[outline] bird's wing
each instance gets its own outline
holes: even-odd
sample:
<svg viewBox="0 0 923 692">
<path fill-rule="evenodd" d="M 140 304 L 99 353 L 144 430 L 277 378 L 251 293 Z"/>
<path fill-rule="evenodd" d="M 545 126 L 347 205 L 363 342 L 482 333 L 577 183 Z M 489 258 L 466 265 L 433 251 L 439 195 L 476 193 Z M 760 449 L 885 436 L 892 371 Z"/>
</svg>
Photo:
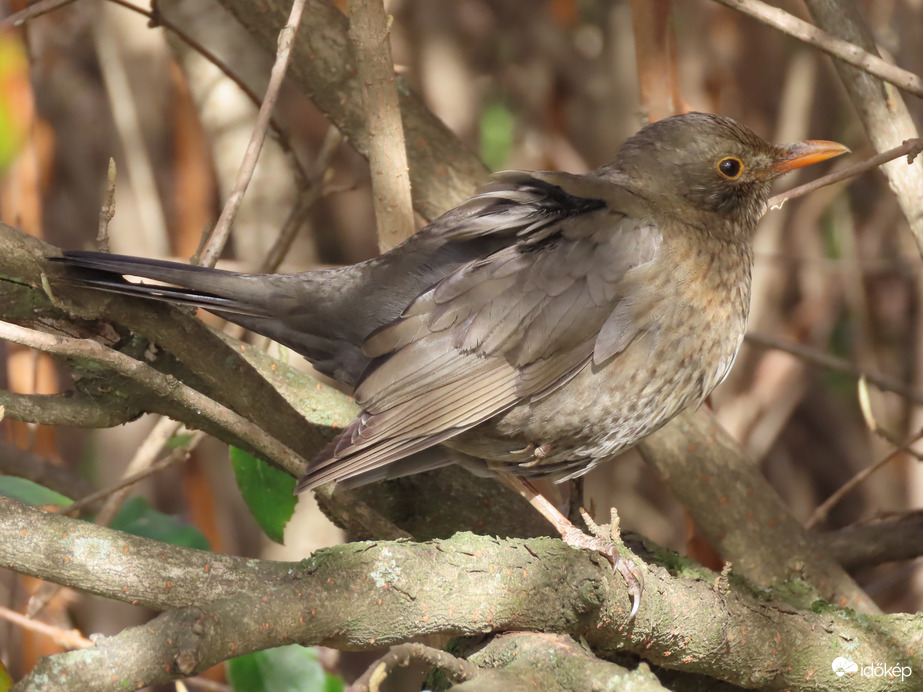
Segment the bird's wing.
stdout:
<svg viewBox="0 0 923 692">
<path fill-rule="evenodd" d="M 305 488 L 366 473 L 454 436 L 529 398 L 540 397 L 562 385 L 591 360 L 601 363 L 619 352 L 656 320 L 656 307 L 644 299 L 645 276 L 660 248 L 661 236 L 656 226 L 623 208 L 636 204 L 629 193 L 613 183 L 563 174 L 513 174 L 452 212 L 452 224 L 444 217 L 422 232 L 438 233 L 450 241 L 499 234 L 510 235 L 510 243 L 454 271 L 413 302 L 399 319 L 373 332 L 362 348 L 372 360 L 355 393 L 364 412 L 310 464 L 299 488 Z"/>
</svg>

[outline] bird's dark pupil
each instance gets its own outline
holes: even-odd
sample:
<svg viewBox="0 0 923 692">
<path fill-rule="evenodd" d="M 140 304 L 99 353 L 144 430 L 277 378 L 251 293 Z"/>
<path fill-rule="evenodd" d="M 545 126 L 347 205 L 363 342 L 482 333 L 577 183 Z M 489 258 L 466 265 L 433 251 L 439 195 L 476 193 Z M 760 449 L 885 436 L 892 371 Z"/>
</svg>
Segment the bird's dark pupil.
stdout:
<svg viewBox="0 0 923 692">
<path fill-rule="evenodd" d="M 732 158 L 728 158 L 722 160 L 719 164 L 719 168 L 723 174 L 729 177 L 735 177 L 739 174 L 741 163 L 737 160 Z"/>
</svg>

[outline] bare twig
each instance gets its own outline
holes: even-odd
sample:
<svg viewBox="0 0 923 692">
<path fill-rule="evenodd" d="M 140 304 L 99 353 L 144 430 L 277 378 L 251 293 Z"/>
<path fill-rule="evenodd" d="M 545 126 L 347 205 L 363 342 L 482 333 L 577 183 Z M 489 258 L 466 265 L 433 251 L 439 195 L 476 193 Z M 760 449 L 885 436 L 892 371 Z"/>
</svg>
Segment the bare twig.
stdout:
<svg viewBox="0 0 923 692">
<path fill-rule="evenodd" d="M 107 181 L 100 213 L 98 229 L 96 241 L 97 249 L 103 252 L 109 252 L 109 224 L 115 214 L 115 202 L 116 174 L 117 172 L 115 160 L 110 157 L 107 172 Z"/>
<path fill-rule="evenodd" d="M 774 196 L 767 202 L 767 209 L 778 209 L 788 201 L 808 194 L 818 189 L 874 169 L 886 163 L 903 156 L 908 156 L 908 165 L 912 164 L 916 156 L 923 152 L 923 140 L 917 138 L 906 140 L 900 145 L 881 153 L 861 162 L 847 166 L 785 192 Z"/>
<path fill-rule="evenodd" d="M 194 38 L 181 27 L 168 19 L 161 13 L 136 6 L 125 0 L 106 0 L 148 18 L 152 27 L 162 27 L 170 32 L 213 65 L 238 87 L 245 96 L 259 109 L 261 104 L 260 96 L 255 92 L 236 74 L 231 67 L 215 54 Z M 307 177 L 299 159 L 295 153 L 285 131 L 275 118 L 271 116 L 270 124 L 278 144 L 287 155 L 292 166 L 300 181 L 304 181 Z"/>
<path fill-rule="evenodd" d="M 748 15 L 786 34 L 811 45 L 864 71 L 923 99 L 923 80 L 917 75 L 894 65 L 850 42 L 836 37 L 780 9 L 771 6 L 759 0 L 716 0 L 717 2 Z"/>
<path fill-rule="evenodd" d="M 785 252 L 761 252 L 755 251 L 755 258 L 761 262 L 777 262 L 796 267 L 803 266 L 808 266 L 813 270 L 838 273 L 842 272 L 841 265 L 848 261 L 854 264 L 857 270 L 866 276 L 890 275 L 913 276 L 921 272 L 920 264 L 909 257 L 878 258 L 849 260 L 839 257 L 811 256 L 798 256 Z"/>
<path fill-rule="evenodd" d="M 348 19 L 335 4 L 326 0 L 310 0 L 294 50 L 290 76 L 360 153 L 366 156 L 368 148 L 368 128 L 361 90 L 363 86 L 358 78 L 352 46 L 348 37 Z M 411 167 L 412 188 L 416 212 L 427 219 L 432 219 L 464 201 L 487 179 L 487 170 L 471 149 L 454 136 L 411 89 L 399 88 L 401 111 L 408 142 L 413 144 L 407 152 Z M 221 0 L 221 5 L 246 26 L 263 49 L 272 49 L 276 39 L 278 26 L 286 21 L 281 2 L 257 3 L 240 0 Z"/>
<path fill-rule="evenodd" d="M 414 229 L 414 218 L 410 186 L 409 170 L 398 96 L 394 76 L 394 67 L 391 55 L 389 25 L 382 0 L 348 0 L 347 5 L 350 19 L 349 36 L 355 48 L 369 131 L 369 145 L 368 154 L 372 183 L 375 213 L 378 230 L 379 248 L 384 251 L 394 247 L 411 235 Z"/>
<path fill-rule="evenodd" d="M 878 461 L 862 470 L 841 486 L 817 507 L 805 524 L 806 528 L 811 529 L 826 518 L 832 508 L 838 504 L 845 496 L 877 471 L 906 451 L 908 447 L 923 438 L 923 429 L 911 438 Z"/>
<path fill-rule="evenodd" d="M 308 187 L 299 193 L 297 200 L 273 245 L 265 257 L 259 269 L 260 273 L 271 273 L 277 270 L 287 254 L 297 234 L 313 206 L 325 191 L 326 174 L 330 167 L 332 158 L 343 138 L 341 132 L 331 125 L 311 167 Z"/>
<path fill-rule="evenodd" d="M 923 393 L 911 387 L 897 379 L 880 373 L 864 372 L 856 365 L 848 361 L 804 345 L 771 337 L 764 334 L 750 332 L 746 336 L 747 343 L 760 347 L 775 349 L 789 353 L 812 364 L 827 369 L 847 373 L 856 377 L 863 377 L 881 390 L 893 392 L 918 405 L 923 405 Z"/>
<path fill-rule="evenodd" d="M 76 0 L 41 0 L 11 15 L 2 21 L 2 25 L 17 27 L 30 20 L 38 17 L 44 14 L 54 11 L 74 2 Z"/>
<path fill-rule="evenodd" d="M 834 60 L 835 67 L 876 151 L 883 152 L 908 139 L 919 137 L 918 129 L 901 94 L 885 84 L 878 78 L 844 61 Z M 806 0 L 805 4 L 814 22 L 829 33 L 858 46 L 871 53 L 877 51 L 871 31 L 853 0 Z M 919 251 L 923 254 L 923 215 L 919 212 L 923 206 L 923 165 L 918 161 L 908 167 L 895 161 L 884 165 L 882 169 L 907 221 Z"/>
<path fill-rule="evenodd" d="M 122 480 L 142 472 L 150 468 L 155 458 L 179 429 L 180 423 L 165 417 L 160 418 L 136 450 L 132 458 L 122 475 Z M 104 526 L 109 525 L 123 505 L 128 494 L 126 486 L 111 493 L 95 519 L 96 523 Z"/>
<path fill-rule="evenodd" d="M 380 689 L 381 684 L 386 680 L 389 674 L 399 667 L 405 667 L 416 660 L 441 670 L 451 682 L 457 683 L 477 677 L 482 671 L 480 667 L 461 658 L 456 657 L 447 652 L 415 642 L 393 646 L 384 656 L 375 661 L 366 671 L 350 688 L 350 692 L 373 692 Z"/>
<path fill-rule="evenodd" d="M 297 454 L 248 420 L 172 377 L 161 373 L 150 366 L 117 351 L 111 350 L 92 340 L 56 336 L 0 321 L 0 338 L 50 353 L 75 358 L 86 359 L 104 366 L 108 369 L 137 382 L 158 396 L 171 400 L 183 407 L 197 412 L 212 423 L 233 432 L 260 454 L 273 461 L 292 475 L 297 476 L 303 471 L 304 462 Z"/>
<path fill-rule="evenodd" d="M 126 472 L 116 484 L 88 494 L 66 507 L 64 513 L 73 516 L 81 512 L 89 506 L 100 500 L 108 497 L 121 490 L 129 487 L 177 463 L 188 459 L 193 450 L 205 437 L 205 433 L 197 430 L 188 442 L 174 450 L 168 455 L 143 469 L 131 474 Z"/>
<path fill-rule="evenodd" d="M 60 646 L 70 649 L 80 649 L 92 647 L 94 643 L 81 635 L 78 630 L 66 630 L 28 617 L 16 611 L 0 605 L 0 618 L 8 621 L 28 630 L 47 636 Z"/>
<path fill-rule="evenodd" d="M 169 252 L 166 217 L 157 189 L 154 166 L 143 138 L 137 102 L 132 91 L 121 48 L 117 40 L 117 32 L 104 21 L 93 26 L 93 36 L 104 84 L 108 95 L 113 118 L 122 146 L 127 163 L 125 170 L 139 206 L 138 216 L 140 223 L 136 236 L 143 243 L 145 254 L 164 256 Z"/>
<path fill-rule="evenodd" d="M 272 111 L 277 101 L 291 54 L 304 6 L 306 0 L 294 0 L 287 23 L 279 33 L 276 59 L 272 68 L 268 86 L 254 126 L 253 132 L 232 190 L 203 250 L 200 262 L 206 266 L 214 266 L 230 234 L 230 228 L 253 174 L 267 131 Z"/>
<path fill-rule="evenodd" d="M 901 449 L 919 461 L 923 461 L 923 454 L 919 453 L 912 449 L 905 443 L 901 441 L 897 435 L 888 430 L 879 423 L 873 412 L 867 377 L 863 376 L 859 378 L 858 387 L 858 400 L 863 418 L 867 426 L 871 432 L 886 442 Z"/>
</svg>

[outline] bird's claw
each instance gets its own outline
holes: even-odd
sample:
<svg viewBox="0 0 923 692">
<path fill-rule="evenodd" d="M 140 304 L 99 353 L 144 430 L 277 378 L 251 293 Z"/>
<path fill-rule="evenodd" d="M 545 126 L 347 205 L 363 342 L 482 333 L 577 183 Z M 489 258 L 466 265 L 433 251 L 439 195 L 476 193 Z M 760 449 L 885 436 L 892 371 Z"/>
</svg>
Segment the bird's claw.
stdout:
<svg viewBox="0 0 923 692">
<path fill-rule="evenodd" d="M 633 621 L 637 614 L 640 606 L 644 585 L 644 579 L 643 574 L 640 569 L 632 560 L 619 560 L 615 568 L 622 576 L 626 583 L 632 603 L 628 621 Z"/>
<path fill-rule="evenodd" d="M 563 541 L 572 547 L 596 552 L 604 557 L 611 563 L 614 570 L 622 576 L 627 585 L 632 604 L 629 616 L 629 622 L 635 619 L 639 609 L 644 586 L 644 575 L 633 561 L 622 559 L 617 550 L 616 542 L 619 538 L 618 515 L 613 507 L 612 512 L 612 523 L 604 526 L 597 525 L 587 513 L 581 509 L 581 513 L 592 535 L 585 533 L 573 525 L 562 535 Z"/>
</svg>

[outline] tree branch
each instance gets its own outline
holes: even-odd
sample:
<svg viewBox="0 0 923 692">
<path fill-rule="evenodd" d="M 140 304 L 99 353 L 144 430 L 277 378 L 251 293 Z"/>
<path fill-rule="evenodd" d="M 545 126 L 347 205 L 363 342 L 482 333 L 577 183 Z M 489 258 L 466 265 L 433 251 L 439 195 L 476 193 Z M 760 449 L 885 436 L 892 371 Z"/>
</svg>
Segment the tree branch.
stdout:
<svg viewBox="0 0 923 692">
<path fill-rule="evenodd" d="M 349 0 L 347 4 L 349 15 L 349 35 L 357 58 L 359 78 L 368 125 L 368 152 L 379 246 L 382 251 L 389 250 L 402 242 L 414 232 L 414 219 L 407 154 L 390 44 L 390 33 L 383 0 Z"/>
<path fill-rule="evenodd" d="M 846 610 L 796 610 L 789 604 L 754 595 L 750 587 L 688 564 L 673 564 L 676 575 L 657 565 L 644 565 L 647 591 L 636 622 L 627 624 L 629 603 L 624 582 L 600 557 L 571 549 L 556 539 L 504 540 L 461 533 L 449 541 L 348 544 L 320 551 L 301 563 L 277 563 L 216 555 L 131 536 L 0 498 L 0 563 L 19 573 L 52 578 L 73 588 L 158 609 L 173 608 L 147 624 L 110 637 L 95 637 L 95 648 L 46 658 L 16 689 L 52 689 L 39 683 L 53 679 L 57 690 L 79 689 L 116 690 L 121 685 L 150 685 L 194 674 L 232 656 L 293 642 L 349 649 L 378 647 L 433 633 L 459 636 L 534 629 L 582 637 L 598 656 L 629 650 L 662 667 L 706 674 L 746 687 L 795 687 L 807 679 L 846 690 L 909 689 L 886 679 L 836 679 L 829 662 L 840 652 L 856 660 L 922 667 L 920 616 L 867 616 L 860 619 Z"/>
<path fill-rule="evenodd" d="M 172 377 L 161 373 L 148 365 L 88 339 L 77 339 L 48 334 L 0 321 L 0 338 L 56 355 L 89 361 L 135 381 L 158 397 L 172 401 L 182 407 L 197 411 L 207 420 L 225 429 L 232 430 L 251 447 L 267 458 L 271 459 L 294 476 L 300 475 L 305 462 L 294 452 L 245 418 L 239 415 Z"/>
<path fill-rule="evenodd" d="M 479 677 L 481 670 L 478 666 L 441 650 L 430 647 L 417 642 L 395 645 L 383 656 L 370 666 L 367 670 L 350 688 L 350 692 L 368 692 L 378 689 L 382 683 L 394 669 L 406 666 L 415 661 L 421 662 L 444 673 L 447 679 L 452 682 L 458 682 Z"/>
<path fill-rule="evenodd" d="M 680 414 L 670 424 L 641 442 L 639 448 L 646 462 L 658 471 L 684 506 L 690 511 L 699 527 L 726 560 L 732 562 L 738 571 L 757 585 L 768 588 L 796 580 L 812 587 L 822 599 L 863 612 L 879 613 L 879 609 L 840 566 L 826 554 L 821 546 L 790 513 L 754 463 L 714 418 L 709 410 L 702 408 L 697 411 Z"/>
<path fill-rule="evenodd" d="M 920 76 L 889 63 L 873 53 L 853 43 L 826 32 L 784 11 L 757 0 L 715 0 L 719 3 L 748 15 L 784 33 L 819 49 L 863 71 L 923 99 L 923 80 Z"/>
<path fill-rule="evenodd" d="M 760 333 L 748 332 L 745 339 L 748 343 L 759 348 L 774 349 L 788 353 L 811 365 L 833 371 L 846 373 L 856 378 L 864 378 L 870 383 L 882 390 L 895 393 L 918 405 L 923 405 L 923 393 L 898 379 L 878 372 L 866 372 L 858 365 L 815 348 L 787 340 L 779 339 Z"/>
<path fill-rule="evenodd" d="M 0 390 L 0 405 L 4 406 L 10 418 L 44 425 L 95 428 L 106 428 L 121 425 L 137 418 L 144 412 L 143 408 L 123 399 L 113 399 L 109 401 L 84 395 L 80 393 L 71 393 L 48 395 L 29 395 Z"/>
<path fill-rule="evenodd" d="M 889 515 L 870 521 L 821 534 L 821 540 L 828 550 L 846 568 L 866 567 L 894 561 L 912 560 L 923 555 L 923 511 L 915 511 L 905 514 Z"/>
<path fill-rule="evenodd" d="M 271 121 L 272 113 L 278 98 L 290 60 L 293 45 L 305 4 L 304 0 L 295 0 L 291 4 L 291 13 L 278 35 L 276 56 L 265 95 L 261 103 L 254 127 L 242 161 L 233 185 L 217 222 L 209 235 L 202 254 L 202 263 L 207 266 L 214 266 L 223 249 L 230 234 L 231 227 L 254 172 Z"/>
<path fill-rule="evenodd" d="M 857 176 L 898 158 L 906 156 L 908 165 L 912 165 L 914 160 L 923 150 L 923 140 L 919 138 L 904 141 L 898 146 L 857 163 L 842 167 L 828 174 L 774 196 L 767 201 L 767 209 L 779 209 L 788 201 L 809 194 L 818 189 L 852 177 Z"/>
<path fill-rule="evenodd" d="M 96 492 L 96 488 L 90 482 L 68 469 L 57 465 L 45 458 L 35 453 L 0 440 L 0 473 L 27 479 L 56 491 L 69 497 L 75 495 L 89 495 Z"/>
<path fill-rule="evenodd" d="M 310 97 L 361 154 L 368 157 L 369 147 L 368 123 L 361 92 L 364 87 L 357 75 L 355 54 L 348 37 L 348 19 L 328 0 L 309 0 L 294 49 L 289 75 Z M 488 176 L 484 165 L 425 105 L 399 77 L 398 91 L 409 160 L 414 207 L 424 218 L 431 219 L 465 200 Z M 267 51 L 275 51 L 275 38 L 287 15 L 287 3 L 282 0 L 265 0 L 258 4 L 248 0 L 220 0 L 221 4 L 247 28 Z"/>
<path fill-rule="evenodd" d="M 834 64 L 876 150 L 882 152 L 900 145 L 903 141 L 920 137 L 915 124 L 900 94 L 876 77 L 850 64 L 834 59 Z M 871 33 L 854 3 L 848 0 L 806 0 L 806 6 L 816 24 L 822 29 L 871 53 L 877 52 Z M 911 166 L 898 161 L 885 164 L 882 169 L 908 222 L 919 251 L 923 254 L 923 160 L 918 158 Z"/>
<path fill-rule="evenodd" d="M 352 416 L 342 418 L 347 407 L 345 396 L 316 383 L 292 398 L 303 408 L 316 413 L 330 403 L 330 411 L 318 415 L 318 426 L 305 425 L 304 417 L 262 376 L 241 356 L 256 350 L 238 343 L 234 348 L 194 316 L 183 311 L 148 301 L 127 299 L 52 283 L 60 294 L 57 308 L 39 287 L 46 272 L 60 275 L 60 267 L 50 267 L 44 258 L 58 249 L 0 223 L 0 277 L 6 277 L 12 290 L 0 293 L 0 319 L 41 326 L 43 330 L 54 329 L 70 336 L 92 337 L 126 350 L 134 350 L 137 357 L 153 358 L 158 367 L 164 367 L 164 356 L 140 340 L 122 342 L 125 332 L 114 329 L 111 324 L 120 325 L 154 343 L 168 345 L 170 352 L 182 365 L 173 372 L 177 378 L 200 389 L 207 397 L 235 412 L 245 411 L 264 430 L 303 458 L 309 458 L 326 444 L 332 427 L 345 425 Z M 201 426 L 203 419 L 192 409 L 164 406 L 149 406 L 142 410 L 154 410 Z M 8 413 L 14 416 L 14 407 L 10 406 Z M 141 408 L 130 412 L 134 418 Z M 59 300 L 66 295 L 66 306 Z M 137 401 L 129 399 L 127 408 Z M 273 364 L 266 369 L 279 369 Z M 281 373 L 274 379 L 283 380 Z"/>
</svg>

